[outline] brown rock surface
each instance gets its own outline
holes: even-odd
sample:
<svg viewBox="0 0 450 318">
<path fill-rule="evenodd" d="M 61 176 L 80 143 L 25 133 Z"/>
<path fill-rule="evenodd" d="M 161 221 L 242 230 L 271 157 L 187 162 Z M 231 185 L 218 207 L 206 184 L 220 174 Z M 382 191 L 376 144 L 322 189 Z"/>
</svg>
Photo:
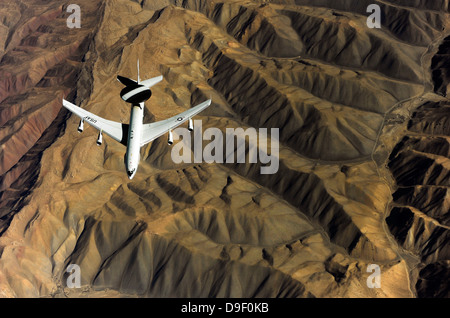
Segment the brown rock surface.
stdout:
<svg viewBox="0 0 450 318">
<path fill-rule="evenodd" d="M 393 194 L 394 206 L 386 220 L 389 229 L 403 248 L 419 258 L 419 264 L 415 270 L 420 271 L 416 286 L 419 297 L 450 297 L 450 289 L 446 280 L 450 274 L 450 267 L 448 261 L 450 257 L 450 202 L 449 197 L 450 175 L 450 155 L 449 148 L 450 126 L 450 108 L 448 102 L 427 102 L 415 111 L 408 125 L 408 134 L 396 147 L 391 155 L 389 165 L 398 186 L 398 190 Z"/>
<path fill-rule="evenodd" d="M 448 1 L 348 1 L 242 1 L 150 0 L 77 1 L 82 9 L 82 29 L 67 29 L 65 6 L 56 1 L 1 4 L 0 11 L 5 14 L 0 31 L 7 39 L 0 42 L 0 117 L 1 125 L 0 174 L 0 297 L 91 296 L 200 297 L 405 297 L 447 295 L 435 272 L 448 276 L 448 134 L 443 133 L 448 127 L 446 103 L 433 93 L 431 61 L 447 31 Z M 274 175 L 260 175 L 260 164 L 173 164 L 164 137 L 142 148 L 140 169 L 133 181 L 128 180 L 123 165 L 124 146 L 105 136 L 102 147 L 95 147 L 96 132 L 90 126 L 80 136 L 76 131 L 78 120 L 59 109 L 62 96 L 107 119 L 128 122 L 129 106 L 120 99 L 117 75 L 136 77 L 136 59 L 140 58 L 142 79 L 164 74 L 164 81 L 153 88 L 153 96 L 146 104 L 145 121 L 162 120 L 212 96 L 213 105 L 199 116 L 204 127 L 280 128 L 280 170 Z M 370 3 L 379 3 L 384 13 L 383 29 L 368 29 L 366 9 Z M 80 265 L 82 291 L 66 288 L 66 269 L 69 264 Z M 381 266 L 381 289 L 371 289 L 366 285 L 368 264 Z"/>
</svg>

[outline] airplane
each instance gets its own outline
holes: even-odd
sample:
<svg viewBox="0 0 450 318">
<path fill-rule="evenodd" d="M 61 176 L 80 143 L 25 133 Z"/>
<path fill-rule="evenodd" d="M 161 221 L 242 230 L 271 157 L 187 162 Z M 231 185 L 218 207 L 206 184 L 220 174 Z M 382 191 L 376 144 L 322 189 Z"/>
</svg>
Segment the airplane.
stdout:
<svg viewBox="0 0 450 318">
<path fill-rule="evenodd" d="M 163 75 L 142 81 L 139 75 L 139 59 L 137 63 L 138 74 L 137 81 L 118 75 L 117 80 L 125 86 L 120 93 L 121 98 L 126 102 L 131 104 L 131 111 L 129 124 L 121 123 L 105 119 L 87 111 L 71 103 L 63 98 L 63 106 L 81 119 L 78 128 L 80 134 L 84 128 L 84 122 L 88 123 L 99 131 L 97 142 L 98 147 L 102 144 L 102 134 L 104 133 L 126 146 L 125 163 L 128 177 L 131 181 L 136 174 L 140 159 L 140 148 L 168 132 L 168 144 L 173 145 L 173 137 L 172 130 L 184 123 L 188 120 L 188 130 L 193 132 L 193 117 L 211 105 L 211 99 L 208 100 L 188 110 L 170 118 L 161 121 L 145 124 L 143 124 L 144 110 L 144 104 L 152 95 L 150 88 L 163 80 Z"/>
</svg>

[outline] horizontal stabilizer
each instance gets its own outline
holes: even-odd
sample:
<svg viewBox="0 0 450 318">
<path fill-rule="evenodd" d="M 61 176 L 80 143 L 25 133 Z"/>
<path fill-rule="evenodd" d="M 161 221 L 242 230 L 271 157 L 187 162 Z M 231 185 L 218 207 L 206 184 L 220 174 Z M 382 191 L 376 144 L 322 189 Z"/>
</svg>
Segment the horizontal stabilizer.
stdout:
<svg viewBox="0 0 450 318">
<path fill-rule="evenodd" d="M 139 84 L 144 86 L 148 88 L 150 88 L 163 80 L 163 75 L 156 77 L 142 81 L 139 82 Z"/>
<path fill-rule="evenodd" d="M 137 82 L 133 80 L 119 75 L 118 77 L 117 75 L 117 80 L 123 84 L 123 85 L 128 86 L 136 85 L 137 83 Z"/>
</svg>

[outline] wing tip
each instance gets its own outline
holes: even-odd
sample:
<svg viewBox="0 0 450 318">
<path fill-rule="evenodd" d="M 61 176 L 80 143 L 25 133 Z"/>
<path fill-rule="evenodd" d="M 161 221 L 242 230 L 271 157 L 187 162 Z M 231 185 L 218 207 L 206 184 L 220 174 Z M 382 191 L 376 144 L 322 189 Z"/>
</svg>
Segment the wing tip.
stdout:
<svg viewBox="0 0 450 318">
<path fill-rule="evenodd" d="M 163 75 L 162 75 L 155 77 L 156 82 L 155 85 L 161 82 L 163 79 L 164 78 Z"/>
</svg>

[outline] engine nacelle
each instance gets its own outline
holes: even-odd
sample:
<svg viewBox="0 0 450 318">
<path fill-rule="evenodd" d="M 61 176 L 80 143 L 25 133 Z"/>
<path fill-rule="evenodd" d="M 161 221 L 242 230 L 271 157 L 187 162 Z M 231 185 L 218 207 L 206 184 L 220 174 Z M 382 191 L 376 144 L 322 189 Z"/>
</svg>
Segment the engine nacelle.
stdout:
<svg viewBox="0 0 450 318">
<path fill-rule="evenodd" d="M 169 130 L 168 135 L 168 144 L 171 145 L 173 144 L 173 135 L 171 130 Z"/>
<path fill-rule="evenodd" d="M 84 126 L 84 122 L 81 118 L 80 123 L 78 127 L 78 131 L 79 133 L 83 132 Z"/>
<path fill-rule="evenodd" d="M 102 133 L 100 130 L 97 141 L 97 145 L 100 146 L 102 143 Z"/>
<path fill-rule="evenodd" d="M 193 122 L 191 118 L 189 118 L 188 125 L 188 129 L 189 131 L 193 131 L 194 127 L 193 126 Z"/>
</svg>

